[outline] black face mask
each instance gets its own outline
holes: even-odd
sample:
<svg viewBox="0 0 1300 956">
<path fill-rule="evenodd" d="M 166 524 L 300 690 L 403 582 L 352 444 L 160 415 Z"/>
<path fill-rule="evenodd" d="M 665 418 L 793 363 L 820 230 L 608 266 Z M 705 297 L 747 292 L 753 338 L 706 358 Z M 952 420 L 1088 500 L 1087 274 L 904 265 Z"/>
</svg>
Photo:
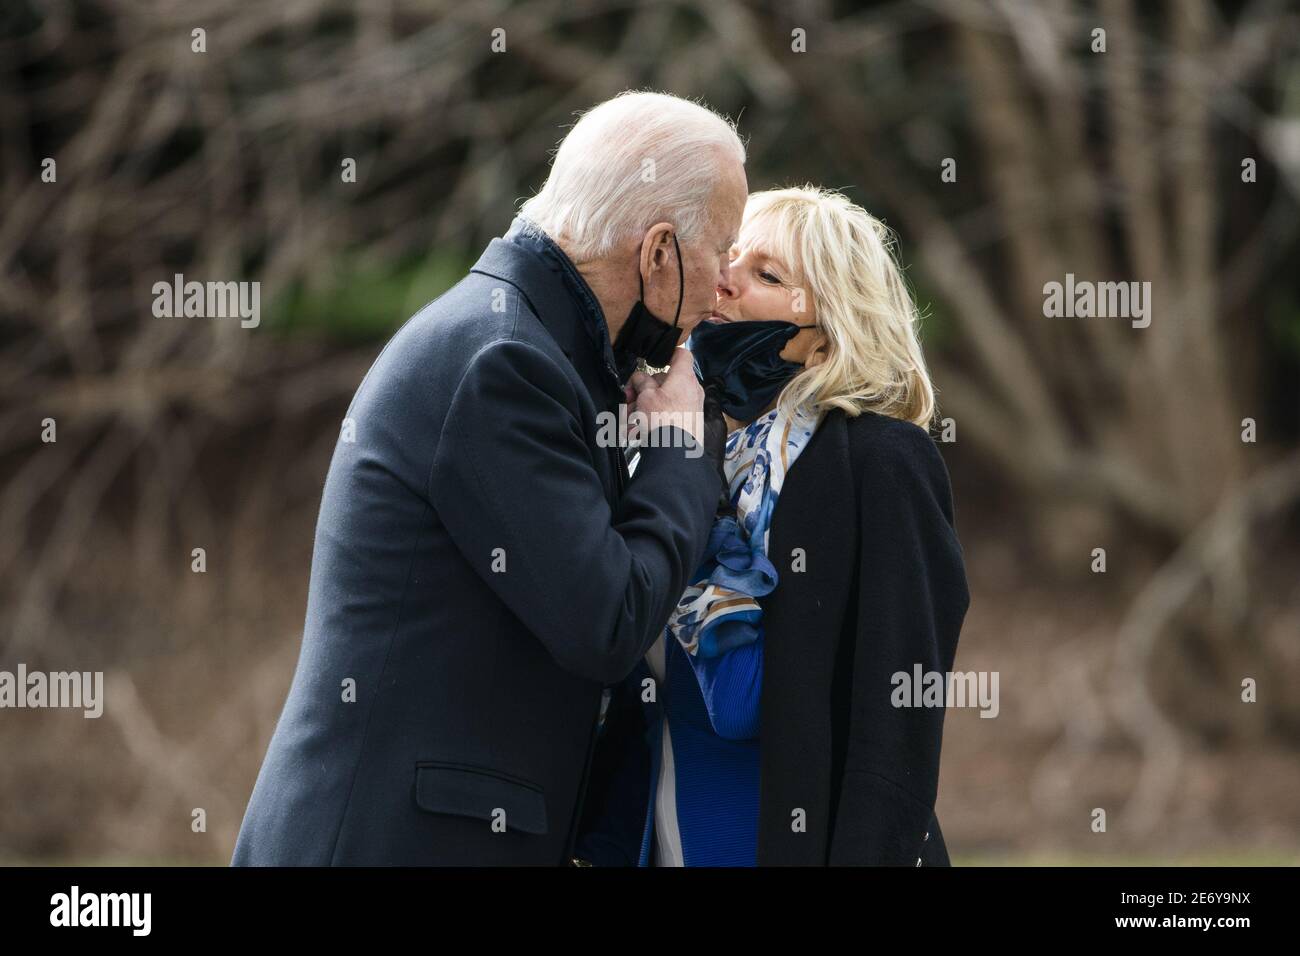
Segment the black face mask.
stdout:
<svg viewBox="0 0 1300 956">
<path fill-rule="evenodd" d="M 651 367 L 660 368 L 669 364 L 677 344 L 679 332 L 677 326 L 684 296 L 684 272 L 677 237 L 673 235 L 679 273 L 679 300 L 673 324 L 669 325 L 652 314 L 644 304 L 644 284 L 638 267 L 639 298 L 630 311 L 613 345 L 618 374 L 624 382 L 635 369 L 637 359 L 642 357 Z"/>
<path fill-rule="evenodd" d="M 793 376 L 805 367 L 801 364 L 782 359 L 779 354 L 788 342 L 803 329 L 817 326 L 773 321 L 702 322 L 693 329 L 689 343 L 694 359 L 696 372 L 707 393 L 713 396 L 729 416 L 739 421 L 749 422 L 758 416 Z"/>
</svg>

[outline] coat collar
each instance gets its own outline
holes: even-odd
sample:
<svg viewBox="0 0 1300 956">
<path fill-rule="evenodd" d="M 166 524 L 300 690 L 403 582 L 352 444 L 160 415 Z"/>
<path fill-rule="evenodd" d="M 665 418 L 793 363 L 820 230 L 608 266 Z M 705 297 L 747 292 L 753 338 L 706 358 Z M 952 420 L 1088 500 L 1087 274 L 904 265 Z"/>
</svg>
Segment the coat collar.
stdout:
<svg viewBox="0 0 1300 956">
<path fill-rule="evenodd" d="M 535 314 L 578 371 L 598 405 L 621 400 L 622 389 L 603 311 L 593 291 L 561 248 L 537 226 L 525 217 L 516 216 L 504 237 L 493 239 L 471 270 L 510 283 L 522 294 Z"/>
</svg>

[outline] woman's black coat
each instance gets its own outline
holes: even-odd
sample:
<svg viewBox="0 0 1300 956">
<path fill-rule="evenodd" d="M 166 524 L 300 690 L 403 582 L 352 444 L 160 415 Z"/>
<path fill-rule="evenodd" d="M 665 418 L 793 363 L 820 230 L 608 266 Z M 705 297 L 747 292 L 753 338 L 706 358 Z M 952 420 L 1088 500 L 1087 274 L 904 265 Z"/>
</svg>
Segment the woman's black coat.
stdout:
<svg viewBox="0 0 1300 956">
<path fill-rule="evenodd" d="M 950 672 L 969 599 L 961 548 L 955 533 L 949 476 L 933 439 L 914 424 L 868 412 L 856 417 L 830 412 L 787 475 L 770 529 L 769 556 L 781 576 L 776 590 L 761 602 L 764 610 L 764 681 L 761 697 L 761 786 L 757 862 L 761 865 L 947 865 L 949 861 L 935 812 L 944 711 L 942 707 L 895 707 L 900 674 Z M 600 863 L 635 863 L 648 797 L 648 758 L 635 673 L 611 705 L 584 807 L 579 852 Z"/>
</svg>

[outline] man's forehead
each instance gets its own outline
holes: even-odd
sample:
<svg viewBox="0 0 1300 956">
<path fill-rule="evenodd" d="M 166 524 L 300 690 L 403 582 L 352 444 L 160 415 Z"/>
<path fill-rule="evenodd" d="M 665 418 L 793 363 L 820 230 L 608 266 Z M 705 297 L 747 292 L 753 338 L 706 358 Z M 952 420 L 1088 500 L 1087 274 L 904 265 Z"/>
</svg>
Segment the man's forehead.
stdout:
<svg viewBox="0 0 1300 956">
<path fill-rule="evenodd" d="M 747 179 L 743 165 L 736 164 L 732 174 L 727 177 L 727 188 L 718 190 L 719 197 L 727 204 L 729 210 L 737 212 L 742 215 L 748 200 L 748 188 Z"/>
<path fill-rule="evenodd" d="M 744 214 L 745 201 L 728 205 L 727 215 L 719 217 L 718 224 L 720 237 L 726 240 L 726 244 L 728 248 L 738 241 Z"/>
<path fill-rule="evenodd" d="M 735 164 L 733 174 L 727 178 L 725 187 L 714 190 L 713 200 L 714 206 L 711 217 L 720 244 L 724 249 L 728 249 L 737 242 L 748 198 L 747 181 L 743 165 Z"/>
</svg>

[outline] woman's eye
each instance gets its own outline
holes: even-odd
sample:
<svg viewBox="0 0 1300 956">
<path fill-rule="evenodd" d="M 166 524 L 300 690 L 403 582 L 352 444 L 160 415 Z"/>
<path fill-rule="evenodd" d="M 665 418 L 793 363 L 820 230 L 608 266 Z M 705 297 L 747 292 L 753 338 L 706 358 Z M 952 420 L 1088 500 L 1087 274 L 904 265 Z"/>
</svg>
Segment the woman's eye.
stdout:
<svg viewBox="0 0 1300 956">
<path fill-rule="evenodd" d="M 759 272 L 760 279 L 769 284 L 779 284 L 781 279 L 769 272 L 764 270 Z"/>
</svg>

